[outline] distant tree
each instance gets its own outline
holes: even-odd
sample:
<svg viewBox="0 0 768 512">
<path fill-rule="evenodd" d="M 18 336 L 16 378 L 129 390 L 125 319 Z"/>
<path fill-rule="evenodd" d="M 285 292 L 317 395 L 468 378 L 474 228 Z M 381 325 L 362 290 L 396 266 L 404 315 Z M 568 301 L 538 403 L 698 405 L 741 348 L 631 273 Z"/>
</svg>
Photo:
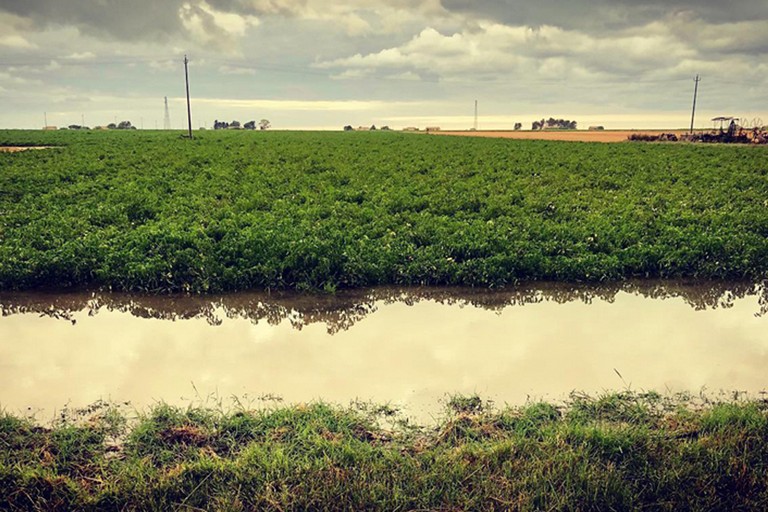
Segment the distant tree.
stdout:
<svg viewBox="0 0 768 512">
<path fill-rule="evenodd" d="M 390 127 L 387 125 L 384 126 L 379 129 L 382 131 L 391 131 Z"/>
<path fill-rule="evenodd" d="M 243 126 L 244 129 L 249 130 L 255 130 L 256 126 L 256 124 L 255 120 L 251 120 L 253 121 L 246 122 Z"/>
<path fill-rule="evenodd" d="M 532 125 L 532 130 L 555 129 L 576 129 L 578 122 L 564 119 L 556 119 L 551 117 L 548 119 L 542 119 L 539 121 L 535 121 Z"/>
<path fill-rule="evenodd" d="M 271 124 L 269 120 L 265 119 L 261 119 L 259 122 L 259 129 L 262 130 L 266 130 L 270 128 L 271 126 Z"/>
<path fill-rule="evenodd" d="M 240 121 L 234 120 L 230 123 L 229 122 L 228 128 L 233 129 L 240 129 L 241 127 Z"/>
<path fill-rule="evenodd" d="M 109 123 L 107 126 L 108 129 L 117 129 L 117 125 L 114 123 Z"/>
<path fill-rule="evenodd" d="M 353 131 L 354 129 L 351 125 L 347 125 L 343 127 L 344 132 L 345 131 Z"/>
<path fill-rule="evenodd" d="M 214 129 L 217 130 L 226 129 L 230 127 L 229 123 L 222 121 L 215 120 L 214 125 Z"/>
<path fill-rule="evenodd" d="M 522 128 L 522 123 L 518 122 L 514 124 L 514 130 L 521 130 Z"/>
<path fill-rule="evenodd" d="M 121 121 L 117 126 L 116 128 L 119 129 L 132 129 L 134 128 L 131 123 L 130 121 Z"/>
<path fill-rule="evenodd" d="M 372 131 L 376 131 L 377 129 L 375 125 L 372 125 L 370 129 Z"/>
</svg>

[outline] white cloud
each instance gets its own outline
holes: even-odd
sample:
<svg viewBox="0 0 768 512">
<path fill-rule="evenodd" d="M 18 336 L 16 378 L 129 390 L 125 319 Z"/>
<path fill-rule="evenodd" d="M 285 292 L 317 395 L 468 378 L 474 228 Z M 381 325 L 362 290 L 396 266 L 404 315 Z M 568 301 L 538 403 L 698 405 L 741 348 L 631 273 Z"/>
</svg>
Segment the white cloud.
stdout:
<svg viewBox="0 0 768 512">
<path fill-rule="evenodd" d="M 0 72 L 0 84 L 4 84 L 10 86 L 19 86 L 42 85 L 43 83 L 40 79 L 31 79 L 22 77 L 15 74 Z"/>
<path fill-rule="evenodd" d="M 340 80 L 351 79 L 357 79 L 366 78 L 374 74 L 374 70 L 370 69 L 365 69 L 357 68 L 355 69 L 347 69 L 340 73 L 331 75 L 332 79 Z"/>
<path fill-rule="evenodd" d="M 0 37 L 0 46 L 21 49 L 32 49 L 37 48 L 37 46 L 18 34 L 7 34 Z"/>
<path fill-rule="evenodd" d="M 219 67 L 218 71 L 222 74 L 229 75 L 239 75 L 256 76 L 256 70 L 252 68 L 236 67 L 225 65 Z"/>
<path fill-rule="evenodd" d="M 354 55 L 315 63 L 314 68 L 340 70 L 336 78 L 351 78 L 370 75 L 377 71 L 384 73 L 433 73 L 447 80 L 481 74 L 503 77 L 514 76 L 524 82 L 537 80 L 576 79 L 599 81 L 624 79 L 628 77 L 671 77 L 697 69 L 706 70 L 712 66 L 723 72 L 723 62 L 708 55 L 708 50 L 726 51 L 736 48 L 751 48 L 764 45 L 768 48 L 768 29 L 763 22 L 729 24 L 720 26 L 720 36 L 707 39 L 705 26 L 697 26 L 700 39 L 692 40 L 692 34 L 679 31 L 676 26 L 655 22 L 642 29 L 630 29 L 622 32 L 606 34 L 592 34 L 545 25 L 538 27 L 512 26 L 489 22 L 479 22 L 473 27 L 445 34 L 429 26 L 403 44 L 371 53 Z M 748 55 L 736 55 L 729 59 L 728 65 L 734 69 L 755 65 Z"/>
<path fill-rule="evenodd" d="M 64 58 L 72 60 L 77 60 L 79 61 L 92 59 L 96 57 L 96 55 L 88 50 L 84 52 L 76 52 L 69 55 Z"/>
<path fill-rule="evenodd" d="M 414 81 L 418 81 L 422 79 L 420 75 L 410 71 L 406 71 L 408 72 L 399 73 L 391 75 L 386 78 L 390 79 L 399 80 Z"/>
<path fill-rule="evenodd" d="M 168 60 L 151 60 L 148 64 L 150 68 L 159 71 L 170 71 L 178 68 L 179 65 L 178 60 L 166 59 Z"/>
<path fill-rule="evenodd" d="M 248 28 L 258 26 L 261 22 L 258 17 L 249 15 L 242 15 L 213 10 L 207 3 L 203 2 L 200 7 L 212 16 L 214 24 L 230 34 L 239 37 L 244 36 Z"/>
<path fill-rule="evenodd" d="M 188 2 L 182 5 L 179 11 L 179 17 L 184 28 L 193 39 L 203 45 L 210 45 L 231 51 L 237 48 L 236 44 L 238 40 L 244 37 L 248 28 L 258 26 L 261 22 L 256 16 L 240 14 L 217 10 L 206 2 L 202 1 L 195 3 Z"/>
</svg>

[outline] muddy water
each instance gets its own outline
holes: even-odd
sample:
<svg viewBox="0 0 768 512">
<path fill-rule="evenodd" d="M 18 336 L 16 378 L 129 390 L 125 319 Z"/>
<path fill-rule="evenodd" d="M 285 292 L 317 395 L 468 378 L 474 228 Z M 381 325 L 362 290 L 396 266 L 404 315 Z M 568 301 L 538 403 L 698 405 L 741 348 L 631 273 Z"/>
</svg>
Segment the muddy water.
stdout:
<svg viewBox="0 0 768 512">
<path fill-rule="evenodd" d="M 51 149 L 51 146 L 0 146 L 0 153 L 7 152 L 12 153 L 24 151 L 33 150 Z"/>
<path fill-rule="evenodd" d="M 0 294 L 0 407 L 13 412 L 32 411 L 45 418 L 64 406 L 81 407 L 100 399 L 130 402 L 140 410 L 159 400 L 179 404 L 228 402 L 233 395 L 247 401 L 269 393 L 294 403 L 320 399 L 341 403 L 356 399 L 391 402 L 422 420 L 437 413 L 439 400 L 449 393 L 477 393 L 501 403 L 522 403 L 528 398 L 562 399 L 572 390 L 596 392 L 626 388 L 663 391 L 739 390 L 757 393 L 768 387 L 768 293 L 763 285 L 724 283 L 642 283 L 609 287 L 537 286 L 499 292 L 441 289 L 375 289 L 328 296 L 247 294 L 207 297 L 160 297 L 92 293 L 60 294 Z"/>
</svg>

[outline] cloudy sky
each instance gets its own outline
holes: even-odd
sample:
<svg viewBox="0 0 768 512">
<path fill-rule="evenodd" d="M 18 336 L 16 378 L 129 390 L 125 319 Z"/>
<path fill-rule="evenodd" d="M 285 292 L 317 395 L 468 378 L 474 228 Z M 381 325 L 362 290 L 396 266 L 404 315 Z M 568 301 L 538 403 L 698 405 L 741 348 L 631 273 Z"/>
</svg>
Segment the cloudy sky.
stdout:
<svg viewBox="0 0 768 512">
<path fill-rule="evenodd" d="M 689 125 L 695 74 L 701 74 L 697 126 L 707 127 L 715 114 L 768 120 L 768 6 L 765 0 L 569 0 L 179 0 L 0 0 L 0 128 L 38 128 L 45 123 L 61 126 L 73 124 L 101 125 L 125 119 L 145 128 L 163 127 L 163 97 L 168 96 L 172 126 L 181 129 L 185 123 L 183 55 L 189 55 L 194 127 L 211 126 L 215 119 L 248 121 L 268 118 L 276 128 L 340 129 L 344 124 L 468 128 L 473 124 L 474 100 L 479 100 L 480 129 L 502 128 L 548 116 L 576 119 L 582 127 L 598 123 L 610 128 L 675 128 Z"/>
</svg>

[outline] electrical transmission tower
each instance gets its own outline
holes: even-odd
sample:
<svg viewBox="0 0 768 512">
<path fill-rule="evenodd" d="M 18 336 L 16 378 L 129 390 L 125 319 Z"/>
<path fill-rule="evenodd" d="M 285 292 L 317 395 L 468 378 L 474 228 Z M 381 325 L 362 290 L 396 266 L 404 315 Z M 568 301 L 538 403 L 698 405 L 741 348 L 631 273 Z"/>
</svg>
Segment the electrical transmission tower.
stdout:
<svg viewBox="0 0 768 512">
<path fill-rule="evenodd" d="M 167 97 L 164 98 L 165 105 L 164 126 L 164 130 L 170 130 L 171 128 L 171 124 L 169 112 L 168 101 Z"/>
</svg>

